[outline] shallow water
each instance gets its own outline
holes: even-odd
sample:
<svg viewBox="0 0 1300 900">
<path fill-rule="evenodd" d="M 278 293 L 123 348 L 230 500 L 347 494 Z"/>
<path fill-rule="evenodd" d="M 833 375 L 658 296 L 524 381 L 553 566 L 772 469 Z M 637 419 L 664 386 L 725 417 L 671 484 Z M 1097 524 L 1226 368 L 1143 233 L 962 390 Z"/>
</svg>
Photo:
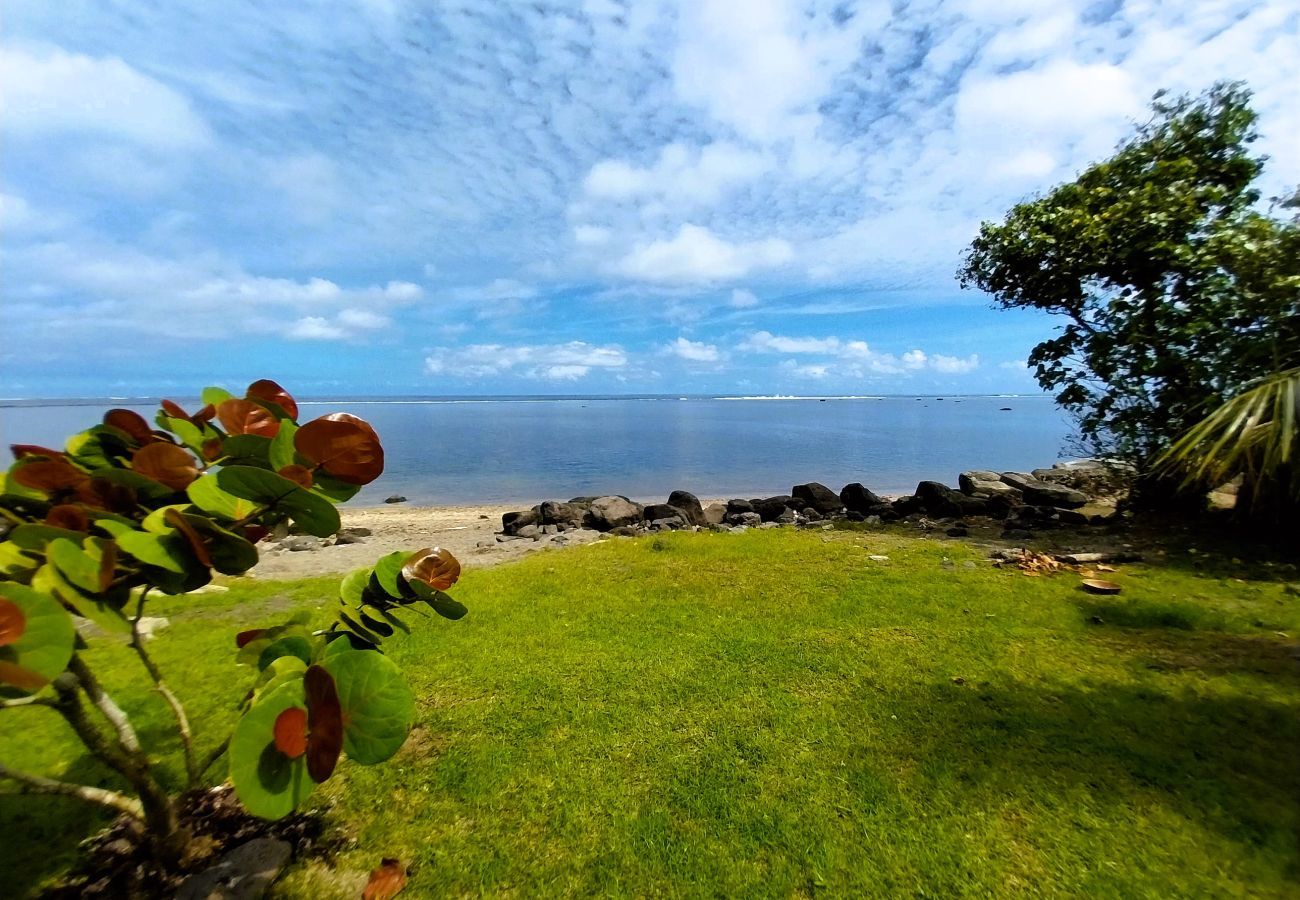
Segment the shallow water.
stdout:
<svg viewBox="0 0 1300 900">
<path fill-rule="evenodd" d="M 619 398 L 598 397 L 425 400 L 346 400 L 300 403 L 302 421 L 332 411 L 349 411 L 370 421 L 384 440 L 387 463 L 383 478 L 364 489 L 350 505 L 373 505 L 396 493 L 422 504 L 493 503 L 618 493 L 641 499 L 662 498 L 678 487 L 705 496 L 755 496 L 785 493 L 797 482 L 820 481 L 837 490 L 847 482 L 860 481 L 879 493 L 902 493 L 926 478 L 955 483 L 958 472 L 969 469 L 1022 470 L 1049 465 L 1060 457 L 1072 430 L 1068 419 L 1046 397 L 910 397 L 817 399 Z M 157 404 L 105 401 L 0 407 L 0 434 L 4 441 L 59 445 L 67 435 L 96 423 L 106 408 L 125 405 L 151 418 Z"/>
</svg>

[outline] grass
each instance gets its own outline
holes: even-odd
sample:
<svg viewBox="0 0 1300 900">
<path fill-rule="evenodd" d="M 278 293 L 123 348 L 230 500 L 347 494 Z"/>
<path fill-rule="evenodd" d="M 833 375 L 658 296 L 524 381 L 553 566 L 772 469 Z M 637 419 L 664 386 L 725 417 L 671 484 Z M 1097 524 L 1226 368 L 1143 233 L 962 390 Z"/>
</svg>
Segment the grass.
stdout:
<svg viewBox="0 0 1300 900">
<path fill-rule="evenodd" d="M 539 554 L 509 566 L 467 573 L 455 593 L 472 611 L 459 623 L 431 620 L 391 646 L 420 699 L 416 731 L 394 761 L 371 769 L 346 763 L 316 797 L 357 842 L 335 862 L 344 871 L 366 871 L 394 855 L 414 866 L 406 895 L 621 896 L 1296 896 L 1300 891 L 1300 670 L 1294 637 L 1300 627 L 1300 602 L 1271 570 L 1231 565 L 1128 565 L 1112 577 L 1125 587 L 1118 599 L 1081 594 L 1073 575 L 1033 579 L 991 567 L 967 544 L 897 534 L 779 530 L 736 535 L 674 534 Z M 241 686 L 231 662 L 233 633 L 305 607 L 327 620 L 336 583 L 333 578 L 286 584 L 234 581 L 230 593 L 167 601 L 174 625 L 150 646 L 190 709 L 206 749 L 230 723 Z M 63 871 L 98 820 L 71 801 L 0 797 L 0 867 L 7 889 L 22 894 Z M 45 709 L 7 710 L 0 761 L 79 780 L 99 777 Z M 123 647 L 97 645 L 90 656 L 146 734 L 173 750 L 165 708 L 142 685 Z M 317 862 L 292 866 L 276 888 L 281 897 L 324 897 L 342 882 Z"/>
</svg>

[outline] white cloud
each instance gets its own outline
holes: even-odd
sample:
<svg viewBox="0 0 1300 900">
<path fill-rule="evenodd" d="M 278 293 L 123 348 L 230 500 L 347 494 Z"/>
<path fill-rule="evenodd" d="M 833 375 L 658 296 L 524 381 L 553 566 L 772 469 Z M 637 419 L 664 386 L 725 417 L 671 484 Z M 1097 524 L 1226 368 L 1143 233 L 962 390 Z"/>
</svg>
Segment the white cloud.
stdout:
<svg viewBox="0 0 1300 900">
<path fill-rule="evenodd" d="M 732 308 L 741 309 L 751 308 L 759 305 L 759 301 L 756 295 L 747 289 L 733 289 L 730 297 L 729 304 Z"/>
<path fill-rule="evenodd" d="M 1140 113 L 1145 102 L 1131 74 L 1117 65 L 1104 62 L 1082 64 L 1069 60 L 1054 60 L 1039 67 L 1017 71 L 1004 75 L 981 73 L 964 82 L 956 100 L 956 116 L 960 127 L 971 130 L 1000 130 L 1005 134 L 1066 132 L 1071 135 L 1099 124 L 1121 121 Z"/>
<path fill-rule="evenodd" d="M 323 317 L 309 316 L 300 319 L 288 329 L 285 336 L 295 340 L 338 340 L 347 336 L 347 331 L 338 325 L 331 323 Z"/>
<path fill-rule="evenodd" d="M 710 229 L 692 224 L 684 224 L 674 237 L 638 245 L 615 265 L 615 271 L 630 278 L 652 282 L 698 283 L 743 277 L 754 271 L 773 268 L 788 262 L 794 256 L 789 242 L 773 238 L 749 242 L 732 243 L 718 237 Z"/>
<path fill-rule="evenodd" d="M 587 246 L 595 246 L 602 245 L 608 242 L 611 236 L 609 229 L 596 226 L 582 225 L 574 227 L 574 241 L 580 245 Z"/>
<path fill-rule="evenodd" d="M 373 330 L 384 328 L 391 325 L 391 320 L 388 316 L 364 309 L 347 308 L 342 310 L 338 313 L 337 320 L 339 324 L 347 328 Z"/>
<path fill-rule="evenodd" d="M 738 350 L 747 352 L 776 353 L 836 354 L 840 351 L 841 343 L 837 338 L 786 337 L 778 336 L 766 331 L 760 331 L 752 334 L 738 346 Z"/>
<path fill-rule="evenodd" d="M 583 377 L 593 369 L 616 370 L 626 366 L 628 359 L 622 348 L 616 345 L 599 346 L 580 341 L 561 344 L 508 346 L 497 344 L 480 344 L 436 349 L 425 359 L 425 370 L 428 374 L 467 378 L 479 378 L 504 374 L 556 380 L 572 380 Z"/>
<path fill-rule="evenodd" d="M 710 363 L 717 362 L 721 358 L 720 353 L 716 345 L 692 341 L 680 336 L 668 346 L 668 351 L 679 358 L 692 362 Z"/>
<path fill-rule="evenodd" d="M 942 355 L 934 355 L 928 362 L 935 371 L 946 374 L 963 374 L 975 370 L 979 365 L 979 358 L 977 354 L 973 354 L 964 358 Z"/>
<path fill-rule="evenodd" d="M 782 361 L 781 369 L 795 375 L 821 378 L 833 373 L 841 376 L 858 378 L 874 375 L 905 375 L 927 370 L 943 374 L 966 374 L 979 367 L 979 356 L 974 354 L 964 358 L 939 354 L 927 354 L 919 349 L 911 349 L 900 356 L 874 350 L 867 342 L 860 340 L 844 340 L 833 336 L 824 338 L 779 336 L 766 331 L 759 331 L 751 334 L 737 346 L 737 352 L 756 354 L 796 354 L 831 358 L 823 361 L 803 363 L 793 360 Z"/>
<path fill-rule="evenodd" d="M 114 57 L 93 57 L 53 48 L 33 48 L 7 47 L 0 52 L 0 113 L 9 134 L 30 135 L 65 132 L 94 132 L 129 139 L 151 148 L 192 149 L 207 143 L 212 138 L 208 128 L 183 95 Z"/>
<path fill-rule="evenodd" d="M 639 167 L 623 160 L 602 160 L 592 167 L 583 182 L 584 192 L 591 197 L 616 201 L 654 198 L 680 206 L 708 205 L 717 201 L 724 191 L 762 175 L 771 163 L 761 154 L 727 142 L 715 142 L 700 148 L 693 148 L 681 143 L 672 143 L 662 148 L 655 163 L 646 167 Z"/>
<path fill-rule="evenodd" d="M 781 362 L 779 366 L 780 371 L 793 376 L 804 378 L 823 379 L 831 374 L 831 365 L 827 363 L 812 364 L 804 363 L 791 359 Z"/>
</svg>

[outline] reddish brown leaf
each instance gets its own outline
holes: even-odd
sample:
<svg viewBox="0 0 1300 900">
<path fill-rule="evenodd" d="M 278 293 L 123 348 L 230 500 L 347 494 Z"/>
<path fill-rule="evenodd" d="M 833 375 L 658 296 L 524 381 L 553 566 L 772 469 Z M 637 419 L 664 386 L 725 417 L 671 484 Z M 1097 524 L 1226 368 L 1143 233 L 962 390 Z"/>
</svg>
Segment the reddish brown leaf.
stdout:
<svg viewBox="0 0 1300 900">
<path fill-rule="evenodd" d="M 216 414 L 223 426 L 230 435 L 249 434 L 272 437 L 278 433 L 280 426 L 279 420 L 267 409 L 250 400 L 233 398 L 224 401 L 217 407 Z"/>
<path fill-rule="evenodd" d="M 343 746 L 343 727 L 340 701 L 333 677 L 322 666 L 314 665 L 307 669 L 304 680 L 308 712 L 307 766 L 310 777 L 318 783 L 324 782 L 332 775 Z"/>
<path fill-rule="evenodd" d="M 384 464 L 383 448 L 373 428 L 363 420 L 347 414 L 339 413 L 316 419 L 304 425 L 295 433 L 294 442 L 296 450 L 333 478 L 349 484 L 364 485 L 373 481 L 383 472 Z"/>
<path fill-rule="evenodd" d="M 33 692 L 45 686 L 49 681 L 37 673 L 10 662 L 0 661 L 0 683 L 7 683 L 29 692 Z"/>
<path fill-rule="evenodd" d="M 61 451 L 38 445 L 22 444 L 13 444 L 9 446 L 15 459 L 21 459 L 27 456 L 43 456 L 53 458 L 64 458 L 65 454 Z"/>
<path fill-rule="evenodd" d="M 191 418 L 195 425 L 200 425 L 209 422 L 216 416 L 216 409 L 214 405 L 210 403 L 207 404 Z"/>
<path fill-rule="evenodd" d="M 244 537 L 251 543 L 257 543 L 271 533 L 270 530 L 264 526 L 257 524 L 251 524 L 244 527 Z"/>
<path fill-rule="evenodd" d="M 313 482 L 311 471 L 305 467 L 295 464 L 291 464 L 280 469 L 277 474 L 294 482 L 306 489 L 311 489 Z"/>
<path fill-rule="evenodd" d="M 134 488 L 113 482 L 103 478 L 93 478 L 87 489 L 78 492 L 78 499 L 89 505 L 122 514 L 132 514 L 136 509 L 138 499 Z"/>
<path fill-rule="evenodd" d="M 282 387 L 274 381 L 267 379 L 263 379 L 255 382 L 248 387 L 246 394 L 247 398 L 272 403 L 281 408 L 292 419 L 296 420 L 298 416 L 298 407 L 293 397 Z"/>
<path fill-rule="evenodd" d="M 203 566 L 211 568 L 212 562 L 206 543 L 202 537 L 177 509 L 168 509 L 164 514 L 164 520 L 179 531 L 186 539 L 198 560 Z"/>
<path fill-rule="evenodd" d="M 220 457 L 223 449 L 223 443 L 221 439 L 217 438 L 211 438 L 203 443 L 202 448 L 203 457 L 206 461 L 210 462 Z"/>
<path fill-rule="evenodd" d="M 402 568 L 401 575 L 409 581 L 419 581 L 438 591 L 445 591 L 455 584 L 461 574 L 461 566 L 457 559 L 448 550 L 435 547 L 418 551 L 407 559 Z"/>
<path fill-rule="evenodd" d="M 161 408 L 168 417 L 187 420 L 190 420 L 190 416 L 184 409 L 174 402 L 170 400 L 165 399 L 161 401 Z"/>
<path fill-rule="evenodd" d="M 7 646 L 19 640 L 25 632 L 26 626 L 26 617 L 22 609 L 16 604 L 4 597 L 0 596 L 0 647 Z"/>
<path fill-rule="evenodd" d="M 182 491 L 199 476 L 196 461 L 188 451 L 176 445 L 159 441 L 134 451 L 132 459 L 132 466 L 136 472 L 161 483 L 175 491 Z"/>
<path fill-rule="evenodd" d="M 113 583 L 116 573 L 116 566 L 118 555 L 118 549 L 115 542 L 109 540 L 103 542 L 98 577 L 98 589 L 101 594 L 107 593 Z"/>
<path fill-rule="evenodd" d="M 45 524 L 74 531 L 85 532 L 89 530 L 90 520 L 84 508 L 75 504 L 61 504 L 52 507 L 46 515 Z"/>
<path fill-rule="evenodd" d="M 308 717 L 306 711 L 297 707 L 290 707 L 281 712 L 274 723 L 274 742 L 277 749 L 291 759 L 297 759 L 305 753 L 308 747 L 308 738 L 307 729 Z"/>
<path fill-rule="evenodd" d="M 254 629 L 241 632 L 236 635 L 236 642 L 237 648 L 242 648 L 249 643 L 265 634 L 266 629 Z"/>
<path fill-rule="evenodd" d="M 110 410 L 103 417 L 103 424 L 116 428 L 127 434 L 136 444 L 143 445 L 152 443 L 159 440 L 143 417 L 131 410 L 118 408 Z"/>
<path fill-rule="evenodd" d="M 41 491 L 51 495 L 62 493 L 79 492 L 87 490 L 90 484 L 90 477 L 62 457 L 35 460 L 15 469 L 12 474 L 13 479 L 21 485 Z"/>
<path fill-rule="evenodd" d="M 370 874 L 369 880 L 363 891 L 362 900 L 389 900 L 402 891 L 407 882 L 407 876 L 406 869 L 397 858 L 383 858 L 380 867 L 373 870 Z"/>
</svg>

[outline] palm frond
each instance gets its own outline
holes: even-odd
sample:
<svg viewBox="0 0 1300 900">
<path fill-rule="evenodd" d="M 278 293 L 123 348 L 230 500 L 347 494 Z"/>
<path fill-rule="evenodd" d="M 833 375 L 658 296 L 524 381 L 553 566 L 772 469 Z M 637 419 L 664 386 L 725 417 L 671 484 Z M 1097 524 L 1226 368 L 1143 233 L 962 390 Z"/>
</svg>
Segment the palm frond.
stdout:
<svg viewBox="0 0 1300 900">
<path fill-rule="evenodd" d="M 1259 491 L 1280 481 L 1290 482 L 1281 486 L 1300 499 L 1300 480 L 1296 473 L 1300 459 L 1300 367 L 1274 373 L 1258 380 L 1241 393 L 1225 402 L 1184 434 L 1154 460 L 1156 472 L 1183 472 L 1185 484 L 1221 484 L 1241 475 L 1249 489 Z"/>
</svg>

